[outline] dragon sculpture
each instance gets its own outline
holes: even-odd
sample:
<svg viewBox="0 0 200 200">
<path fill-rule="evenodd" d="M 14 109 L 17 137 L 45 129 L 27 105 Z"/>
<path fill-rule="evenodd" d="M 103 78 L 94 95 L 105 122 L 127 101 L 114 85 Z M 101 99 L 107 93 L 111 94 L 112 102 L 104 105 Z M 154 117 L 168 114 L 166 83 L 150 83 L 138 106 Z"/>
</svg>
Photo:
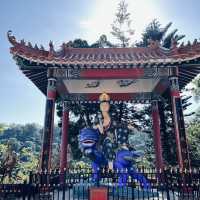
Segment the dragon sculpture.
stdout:
<svg viewBox="0 0 200 200">
<path fill-rule="evenodd" d="M 79 146 L 84 155 L 91 159 L 92 163 L 93 174 L 92 175 L 92 179 L 94 183 L 98 184 L 101 178 L 100 175 L 100 169 L 105 167 L 106 169 L 108 166 L 108 162 L 105 157 L 103 152 L 98 149 L 98 145 L 100 133 L 97 129 L 89 128 L 85 128 L 80 131 L 79 140 Z M 133 151 L 125 148 L 121 148 L 116 154 L 116 158 L 114 161 L 114 168 L 115 170 L 121 172 L 117 174 L 119 175 L 118 179 L 118 186 L 125 186 L 127 183 L 128 177 L 130 176 L 134 179 L 138 180 L 142 186 L 146 189 L 150 188 L 149 187 L 149 184 L 147 180 L 143 175 L 139 173 L 134 169 L 133 164 L 134 161 L 139 155 Z"/>
</svg>

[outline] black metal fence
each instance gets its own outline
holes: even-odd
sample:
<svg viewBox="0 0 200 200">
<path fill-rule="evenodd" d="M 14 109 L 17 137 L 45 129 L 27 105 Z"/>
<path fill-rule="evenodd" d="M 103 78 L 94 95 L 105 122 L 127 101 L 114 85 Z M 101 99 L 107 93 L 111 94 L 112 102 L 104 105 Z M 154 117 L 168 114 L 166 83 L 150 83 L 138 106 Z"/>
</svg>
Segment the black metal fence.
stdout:
<svg viewBox="0 0 200 200">
<path fill-rule="evenodd" d="M 108 189 L 108 200 L 132 200 L 146 199 L 153 200 L 179 200 L 185 199 L 200 200 L 200 170 L 180 171 L 177 169 L 168 169 L 158 172 L 154 169 L 146 169 L 142 168 L 137 170 L 138 174 L 134 178 L 129 176 L 127 180 L 123 185 L 119 185 L 119 178 L 122 173 L 125 174 L 129 172 L 127 170 L 121 171 L 113 171 L 103 170 L 99 171 L 101 178 L 98 183 L 92 181 L 93 172 L 89 169 L 73 169 L 65 170 L 62 174 L 57 170 L 49 172 L 41 172 L 35 173 L 31 172 L 27 183 L 21 184 L 0 184 L 0 200 L 5 199 L 7 200 L 12 199 L 38 199 L 67 200 L 85 200 L 90 199 L 90 190 L 95 187 L 103 187 Z M 143 175 L 149 181 L 149 187 L 147 188 L 140 182 L 136 179 L 138 175 Z"/>
</svg>

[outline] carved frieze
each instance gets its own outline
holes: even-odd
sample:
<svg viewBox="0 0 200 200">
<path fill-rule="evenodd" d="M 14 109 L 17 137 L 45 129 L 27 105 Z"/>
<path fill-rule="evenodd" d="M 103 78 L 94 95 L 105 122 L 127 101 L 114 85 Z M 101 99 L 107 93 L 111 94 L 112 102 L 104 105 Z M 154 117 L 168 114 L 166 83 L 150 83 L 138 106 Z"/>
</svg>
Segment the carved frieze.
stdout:
<svg viewBox="0 0 200 200">
<path fill-rule="evenodd" d="M 81 78 L 81 73 L 88 72 L 84 70 L 86 69 L 75 69 L 69 68 L 71 69 L 61 68 L 55 68 L 54 71 L 54 77 L 64 79 L 77 79 Z M 170 72 L 168 68 L 164 68 L 152 67 L 150 68 L 144 68 L 143 74 L 142 74 L 134 79 L 143 78 L 151 78 L 168 77 Z M 129 78 L 129 79 L 124 80 L 125 78 L 124 79 L 119 81 L 118 83 L 120 86 L 121 87 L 125 87 L 130 85 L 134 83 L 136 81 L 132 79 L 131 80 L 129 75 Z M 125 72 L 128 73 L 128 70 L 130 69 L 124 69 Z M 101 69 L 100 68 L 98 72 L 99 74 L 101 73 Z M 113 69 L 113 73 L 116 74 L 115 69 Z M 94 76 L 97 78 L 98 78 L 98 74 Z M 106 78 L 109 78 L 108 75 Z M 111 76 L 110 78 L 112 78 L 112 74 Z M 93 70 L 92 68 L 91 71 Z M 120 73 L 119 76 L 120 78 Z M 100 77 L 102 78 L 101 75 Z M 94 70 L 96 70 L 95 68 Z M 128 79 L 128 76 L 127 77 Z"/>
<path fill-rule="evenodd" d="M 117 83 L 120 87 L 127 87 L 137 82 L 137 80 L 134 80 L 127 79 L 123 80 L 118 80 Z"/>
<path fill-rule="evenodd" d="M 71 69 L 59 68 L 55 68 L 54 71 L 54 77 L 59 78 L 72 79 L 79 78 L 80 76 L 80 70 L 78 69 Z"/>
<path fill-rule="evenodd" d="M 99 87 L 100 83 L 100 81 L 91 81 L 87 83 L 85 87 L 86 88 L 95 88 Z"/>
</svg>

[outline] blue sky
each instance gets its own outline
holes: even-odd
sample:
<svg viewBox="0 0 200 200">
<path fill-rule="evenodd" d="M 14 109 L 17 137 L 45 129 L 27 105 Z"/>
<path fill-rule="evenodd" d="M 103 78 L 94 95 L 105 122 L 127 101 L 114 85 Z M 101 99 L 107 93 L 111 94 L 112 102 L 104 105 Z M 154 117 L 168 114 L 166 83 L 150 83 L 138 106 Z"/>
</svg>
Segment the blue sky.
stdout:
<svg viewBox="0 0 200 200">
<path fill-rule="evenodd" d="M 110 34 L 111 26 L 116 9 L 118 0 L 28 0 L 1 0 L 0 9 L 0 66 L 1 70 L 0 83 L 0 123 L 21 123 L 34 122 L 43 124 L 45 106 L 45 97 L 18 69 L 9 52 L 10 45 L 7 40 L 6 33 L 8 30 L 12 30 L 14 34 L 19 40 L 24 38 L 27 41 L 47 46 L 49 41 L 52 39 L 57 47 L 64 41 L 80 38 L 86 39 L 90 42 L 94 42 L 102 34 L 107 34 L 111 42 L 113 39 Z M 145 27 L 152 19 L 157 18 L 164 25 L 172 20 L 174 28 L 178 28 L 180 33 L 186 34 L 186 40 L 192 40 L 195 38 L 200 38 L 200 27 L 199 25 L 200 15 L 199 11 L 200 7 L 200 0 L 194 0 L 127 0 L 131 14 L 133 28 L 136 30 L 132 40 L 139 40 L 142 31 Z"/>
</svg>

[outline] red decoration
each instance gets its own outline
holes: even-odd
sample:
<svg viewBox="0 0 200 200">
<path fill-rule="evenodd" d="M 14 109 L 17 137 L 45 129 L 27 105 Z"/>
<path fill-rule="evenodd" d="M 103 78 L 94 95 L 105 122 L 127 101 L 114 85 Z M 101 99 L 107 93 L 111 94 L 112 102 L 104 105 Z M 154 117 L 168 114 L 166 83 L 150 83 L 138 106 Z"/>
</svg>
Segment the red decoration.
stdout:
<svg viewBox="0 0 200 200">
<path fill-rule="evenodd" d="M 102 187 L 94 188 L 96 187 L 92 188 L 94 187 L 90 188 L 90 195 L 89 200 L 108 200 L 108 190 L 106 187 Z"/>
<path fill-rule="evenodd" d="M 100 69 L 102 70 L 96 69 L 87 69 L 82 72 L 80 76 L 83 78 L 87 78 L 91 79 L 100 78 L 104 79 L 109 78 L 118 78 L 122 79 L 125 78 L 129 78 L 133 79 L 135 78 L 139 78 L 143 76 L 144 76 L 144 69 L 141 69 L 136 68 L 132 69 Z"/>
<path fill-rule="evenodd" d="M 171 92 L 171 96 L 174 97 L 180 97 L 180 92 L 176 90 L 172 90 Z"/>
<path fill-rule="evenodd" d="M 55 99 L 56 97 L 56 91 L 52 91 L 51 90 L 47 91 L 47 97 L 50 99 Z"/>
</svg>

